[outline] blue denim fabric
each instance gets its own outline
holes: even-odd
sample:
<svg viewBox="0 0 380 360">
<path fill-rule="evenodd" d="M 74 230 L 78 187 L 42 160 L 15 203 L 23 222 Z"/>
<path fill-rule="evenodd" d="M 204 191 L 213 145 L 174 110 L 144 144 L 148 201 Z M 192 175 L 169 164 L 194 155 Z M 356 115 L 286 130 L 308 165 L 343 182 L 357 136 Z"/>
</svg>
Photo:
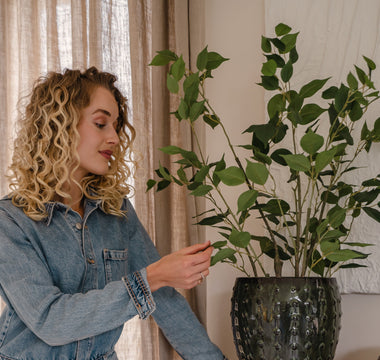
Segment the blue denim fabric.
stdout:
<svg viewBox="0 0 380 360">
<path fill-rule="evenodd" d="M 205 331 L 182 296 L 171 287 L 161 288 L 152 295 L 146 277 L 146 266 L 158 260 L 159 256 L 152 242 L 139 221 L 129 201 L 125 199 L 123 207 L 127 210 L 127 219 L 103 213 L 99 201 L 86 201 L 84 217 L 59 203 L 47 204 L 49 216 L 45 221 L 36 222 L 27 217 L 22 210 L 12 205 L 10 199 L 1 199 L 0 204 L 0 294 L 7 305 L 0 318 L 0 360 L 86 360 L 117 360 L 113 349 L 121 333 L 124 323 L 136 315 L 143 319 L 152 315 L 171 344 L 184 359 L 201 360 L 216 360 L 223 359 L 222 353 L 209 339 Z"/>
</svg>

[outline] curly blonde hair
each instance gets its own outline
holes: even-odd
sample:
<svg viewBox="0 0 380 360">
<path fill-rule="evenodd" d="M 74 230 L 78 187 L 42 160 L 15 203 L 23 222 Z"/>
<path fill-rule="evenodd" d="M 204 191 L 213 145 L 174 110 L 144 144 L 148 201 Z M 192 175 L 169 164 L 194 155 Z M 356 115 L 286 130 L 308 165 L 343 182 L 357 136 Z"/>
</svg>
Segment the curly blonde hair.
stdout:
<svg viewBox="0 0 380 360">
<path fill-rule="evenodd" d="M 108 213 L 120 216 L 124 214 L 121 208 L 124 197 L 133 189 L 127 182 L 132 175 L 135 168 L 135 163 L 133 159 L 132 144 L 135 137 L 135 131 L 127 117 L 127 101 L 114 84 L 117 78 L 110 73 L 98 71 L 94 66 L 83 72 L 76 70 L 66 70 L 62 73 L 51 72 L 36 81 L 32 90 L 29 103 L 25 108 L 18 121 L 19 130 L 14 145 L 13 157 L 9 170 L 11 196 L 13 204 L 22 208 L 26 215 L 37 221 L 44 219 L 47 215 L 46 204 L 57 200 L 66 199 L 68 203 L 73 202 L 67 190 L 67 183 L 74 183 L 81 188 L 82 194 L 88 198 L 101 200 L 103 210 Z M 79 165 L 79 157 L 77 150 L 79 135 L 77 128 L 79 122 L 81 110 L 89 105 L 92 92 L 99 87 L 103 87 L 112 93 L 118 105 L 119 113 L 117 131 L 120 140 L 111 160 L 108 173 L 104 175 L 89 174 L 78 183 L 74 180 L 73 174 Z"/>
</svg>

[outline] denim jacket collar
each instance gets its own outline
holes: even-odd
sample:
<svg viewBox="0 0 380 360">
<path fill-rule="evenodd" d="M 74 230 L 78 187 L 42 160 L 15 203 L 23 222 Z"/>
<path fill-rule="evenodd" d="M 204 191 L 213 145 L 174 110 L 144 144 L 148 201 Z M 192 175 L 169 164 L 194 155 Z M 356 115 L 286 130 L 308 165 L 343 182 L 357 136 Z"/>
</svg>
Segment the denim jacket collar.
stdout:
<svg viewBox="0 0 380 360">
<path fill-rule="evenodd" d="M 46 212 L 47 210 L 48 215 L 44 221 L 48 227 L 50 224 L 55 210 L 62 208 L 66 209 L 66 211 L 69 211 L 69 208 L 64 204 L 60 202 L 48 202 L 45 206 Z M 85 198 L 84 206 L 86 210 L 86 207 L 94 209 L 98 208 L 102 210 L 104 212 L 103 206 L 99 206 L 101 205 L 101 199 L 91 199 Z"/>
</svg>

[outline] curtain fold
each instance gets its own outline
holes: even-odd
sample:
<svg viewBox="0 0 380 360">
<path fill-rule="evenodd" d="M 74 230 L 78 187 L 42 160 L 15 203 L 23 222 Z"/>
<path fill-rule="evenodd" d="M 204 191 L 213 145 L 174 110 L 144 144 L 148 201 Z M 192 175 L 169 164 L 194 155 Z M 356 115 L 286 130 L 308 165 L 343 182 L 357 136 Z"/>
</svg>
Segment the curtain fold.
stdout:
<svg viewBox="0 0 380 360">
<path fill-rule="evenodd" d="M 154 177 L 154 171 L 158 166 L 159 162 L 175 173 L 176 167 L 170 161 L 169 157 L 157 150 L 170 144 L 192 150 L 193 146 L 192 134 L 187 124 L 178 122 L 170 113 L 178 108 L 178 98 L 170 94 L 166 88 L 166 69 L 148 66 L 157 51 L 169 49 L 183 55 L 185 61 L 189 67 L 196 61 L 190 57 L 192 53 L 196 53 L 203 44 L 204 10 L 202 1 L 129 0 L 132 80 L 132 92 L 133 122 L 137 132 L 136 149 L 141 155 L 140 164 L 135 185 L 136 190 L 135 207 L 148 232 L 151 236 L 160 254 L 164 255 L 195 243 L 204 241 L 204 233 L 192 224 L 198 207 L 203 207 L 201 203 L 196 204 L 187 194 L 187 189 L 175 186 L 170 187 L 159 193 L 145 192 L 147 179 Z M 204 323 L 205 315 L 205 287 L 200 285 L 197 289 L 182 292 L 187 299 L 200 320 Z M 156 345 L 160 360 L 167 360 L 179 358 L 166 342 L 163 336 L 159 331 Z M 189 22 L 190 12 L 193 20 Z"/>
</svg>

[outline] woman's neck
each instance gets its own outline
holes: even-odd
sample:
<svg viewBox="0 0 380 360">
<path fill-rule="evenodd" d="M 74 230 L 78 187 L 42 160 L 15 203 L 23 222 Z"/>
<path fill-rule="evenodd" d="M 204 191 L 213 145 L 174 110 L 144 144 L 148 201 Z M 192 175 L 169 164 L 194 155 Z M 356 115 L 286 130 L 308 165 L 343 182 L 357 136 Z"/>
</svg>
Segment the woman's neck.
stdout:
<svg viewBox="0 0 380 360">
<path fill-rule="evenodd" d="M 79 213 L 82 218 L 83 218 L 84 212 L 84 200 L 82 190 L 75 184 L 74 183 L 71 187 L 70 184 L 66 190 L 66 192 L 70 195 L 71 199 L 71 200 L 67 199 L 63 199 L 63 203 L 67 205 L 71 206 L 72 210 L 73 210 Z"/>
</svg>

